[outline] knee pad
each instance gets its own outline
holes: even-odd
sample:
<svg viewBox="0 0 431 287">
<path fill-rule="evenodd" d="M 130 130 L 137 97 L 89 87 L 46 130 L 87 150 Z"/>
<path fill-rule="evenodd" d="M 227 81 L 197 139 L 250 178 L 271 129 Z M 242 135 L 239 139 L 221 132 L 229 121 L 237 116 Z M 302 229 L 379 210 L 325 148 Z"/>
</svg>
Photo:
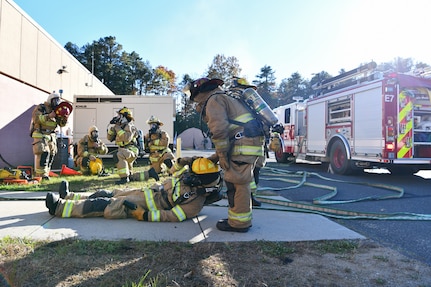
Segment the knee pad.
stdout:
<svg viewBox="0 0 431 287">
<path fill-rule="evenodd" d="M 41 154 L 40 161 L 40 166 L 46 166 L 48 162 L 49 154 L 48 152 L 44 152 Z"/>
<path fill-rule="evenodd" d="M 91 199 L 105 197 L 105 198 L 109 198 L 113 197 L 113 193 L 109 191 L 105 190 L 99 190 L 97 191 L 88 197 Z"/>
<path fill-rule="evenodd" d="M 82 160 L 82 165 L 83 167 L 87 167 L 87 168 L 89 167 L 89 163 L 90 161 L 89 157 L 83 157 Z"/>
<path fill-rule="evenodd" d="M 117 164 L 119 161 L 117 153 L 114 153 L 113 156 L 113 160 L 114 164 Z"/>
<path fill-rule="evenodd" d="M 227 197 L 230 209 L 234 207 L 234 199 L 236 190 L 235 189 L 234 184 L 233 184 L 229 182 L 224 182 L 226 183 L 227 191 Z"/>
<path fill-rule="evenodd" d="M 85 201 L 83 208 L 83 214 L 86 214 L 94 212 L 103 212 L 106 207 L 110 202 L 110 199 L 102 197 L 98 197 L 100 198 L 90 199 Z"/>
<path fill-rule="evenodd" d="M 166 159 L 165 158 L 164 163 L 168 168 L 171 168 L 173 165 L 173 163 L 171 159 Z"/>
</svg>

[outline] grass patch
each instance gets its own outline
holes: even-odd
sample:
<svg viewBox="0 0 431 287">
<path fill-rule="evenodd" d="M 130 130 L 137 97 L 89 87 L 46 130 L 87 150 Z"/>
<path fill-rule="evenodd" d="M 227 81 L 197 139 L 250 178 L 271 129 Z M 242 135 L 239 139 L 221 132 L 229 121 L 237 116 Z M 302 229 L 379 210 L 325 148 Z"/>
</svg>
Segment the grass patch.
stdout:
<svg viewBox="0 0 431 287">
<path fill-rule="evenodd" d="M 119 187 L 114 183 L 120 178 L 115 172 L 115 165 L 111 159 L 104 159 L 104 163 L 106 170 L 108 170 L 111 175 L 105 177 L 80 175 L 68 176 L 59 175 L 58 177 L 51 177 L 49 181 L 43 181 L 37 184 L 4 184 L 0 182 L 0 189 L 6 191 L 26 191 L 30 192 L 47 191 L 57 192 L 60 183 L 63 179 L 69 181 L 69 187 L 71 191 L 80 192 L 93 192 L 99 189 L 104 189 L 111 190 Z M 133 172 L 142 172 L 150 168 L 145 159 L 140 159 L 135 163 Z M 149 186 L 155 183 L 154 179 L 151 179 L 146 182 L 131 182 L 126 186 L 133 188 L 139 188 L 145 186 Z M 165 173 L 160 176 L 161 180 L 169 176 Z"/>
<path fill-rule="evenodd" d="M 428 286 L 429 278 L 421 276 L 430 267 L 423 267 L 420 272 L 417 265 L 402 264 L 402 268 L 396 268 L 390 264 L 380 266 L 378 277 L 365 279 L 362 270 L 372 259 L 376 248 L 364 245 L 360 247 L 362 255 L 370 253 L 367 257 L 362 257 L 348 267 L 341 268 L 347 263 L 332 256 L 329 263 L 317 252 L 352 252 L 357 245 L 357 241 L 344 240 L 338 244 L 334 242 L 271 242 L 263 241 L 241 242 L 204 242 L 193 244 L 178 242 L 156 242 L 125 240 L 115 241 L 69 239 L 58 241 L 37 241 L 5 237 L 0 242 L 0 286 L 90 286 L 152 287 L 173 286 L 337 286 L 403 286 L 402 282 L 414 275 L 416 286 Z"/>
<path fill-rule="evenodd" d="M 281 258 L 289 254 L 295 253 L 295 248 L 288 243 L 284 242 L 275 242 L 261 241 L 257 241 L 256 243 L 263 254 L 273 257 L 276 257 Z"/>
<path fill-rule="evenodd" d="M 317 246 L 316 247 L 319 252 L 323 254 L 327 253 L 338 254 L 349 254 L 353 252 L 358 249 L 358 244 L 360 244 L 356 241 L 344 240 L 340 240 L 336 241 L 327 241 L 319 242 Z"/>
</svg>

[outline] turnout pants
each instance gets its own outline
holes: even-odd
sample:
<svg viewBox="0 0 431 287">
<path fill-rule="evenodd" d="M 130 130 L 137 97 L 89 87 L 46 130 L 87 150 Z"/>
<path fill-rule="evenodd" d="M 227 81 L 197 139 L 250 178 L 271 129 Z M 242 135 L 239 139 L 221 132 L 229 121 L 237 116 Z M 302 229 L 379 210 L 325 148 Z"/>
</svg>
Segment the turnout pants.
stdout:
<svg viewBox="0 0 431 287">
<path fill-rule="evenodd" d="M 43 138 L 34 138 L 32 145 L 33 153 L 35 156 L 34 162 L 35 168 L 35 172 L 37 176 L 44 176 L 48 177 L 49 175 L 54 158 L 57 152 L 57 147 L 56 136 L 54 133 L 49 135 L 44 135 Z"/>
</svg>

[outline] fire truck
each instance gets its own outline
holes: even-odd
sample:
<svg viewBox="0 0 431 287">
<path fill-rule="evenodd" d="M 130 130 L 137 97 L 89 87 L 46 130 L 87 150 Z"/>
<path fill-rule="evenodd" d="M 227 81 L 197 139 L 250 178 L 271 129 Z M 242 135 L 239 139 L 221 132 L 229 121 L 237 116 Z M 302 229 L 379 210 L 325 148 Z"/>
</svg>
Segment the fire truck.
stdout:
<svg viewBox="0 0 431 287">
<path fill-rule="evenodd" d="M 295 162 L 299 159 L 309 161 L 318 161 L 326 165 L 333 173 L 345 175 L 355 171 L 373 168 L 387 168 L 392 174 L 408 173 L 412 174 L 420 170 L 431 169 L 431 79 L 423 76 L 377 71 L 376 64 L 373 62 L 313 85 L 316 94 L 305 100 L 278 107 L 273 110 L 284 129 L 280 136 L 282 140 L 282 149 L 274 154 L 278 162 Z"/>
</svg>

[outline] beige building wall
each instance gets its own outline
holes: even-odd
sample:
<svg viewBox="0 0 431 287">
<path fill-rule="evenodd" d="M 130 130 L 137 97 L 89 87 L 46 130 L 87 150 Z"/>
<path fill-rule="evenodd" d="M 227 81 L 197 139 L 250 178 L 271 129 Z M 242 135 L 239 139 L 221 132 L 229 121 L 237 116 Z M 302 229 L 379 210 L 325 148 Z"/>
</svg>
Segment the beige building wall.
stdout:
<svg viewBox="0 0 431 287">
<path fill-rule="evenodd" d="M 0 140 L 0 168 L 7 166 L 6 161 L 13 166 L 24 165 L 33 165 L 33 156 L 31 146 L 32 141 L 29 135 L 29 128 L 32 112 L 35 106 L 45 101 L 48 95 L 54 91 L 58 93 L 62 90 L 62 96 L 65 100 L 73 101 L 73 95 L 114 95 L 101 81 L 96 78 L 67 51 L 15 3 L 11 0 L 0 0 Z M 73 132 L 73 111 L 67 126 L 61 130 L 62 134 L 70 136 Z M 57 72 L 64 67 L 67 72 L 59 73 Z"/>
</svg>

